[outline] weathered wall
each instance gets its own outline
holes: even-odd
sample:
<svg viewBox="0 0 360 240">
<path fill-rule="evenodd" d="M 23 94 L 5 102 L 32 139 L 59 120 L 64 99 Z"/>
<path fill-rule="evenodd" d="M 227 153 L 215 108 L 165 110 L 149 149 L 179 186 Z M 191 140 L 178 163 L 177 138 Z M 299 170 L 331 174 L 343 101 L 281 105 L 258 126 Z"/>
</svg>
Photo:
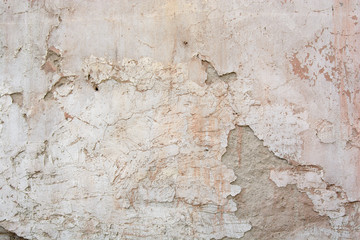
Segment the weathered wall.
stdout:
<svg viewBox="0 0 360 240">
<path fill-rule="evenodd" d="M 360 239 L 360 233 L 360 120 L 360 45 L 359 2 L 350 0 L 292 1 L 217 1 L 213 0 L 125 1 L 46 1 L 4 1 L 0 2 L 0 121 L 0 226 L 26 239 L 213 239 L 230 238 L 259 239 Z"/>
<path fill-rule="evenodd" d="M 0 240 L 24 240 L 24 238 L 19 237 L 15 234 L 11 232 L 10 232 L 5 229 L 1 227 L 0 228 Z"/>
</svg>

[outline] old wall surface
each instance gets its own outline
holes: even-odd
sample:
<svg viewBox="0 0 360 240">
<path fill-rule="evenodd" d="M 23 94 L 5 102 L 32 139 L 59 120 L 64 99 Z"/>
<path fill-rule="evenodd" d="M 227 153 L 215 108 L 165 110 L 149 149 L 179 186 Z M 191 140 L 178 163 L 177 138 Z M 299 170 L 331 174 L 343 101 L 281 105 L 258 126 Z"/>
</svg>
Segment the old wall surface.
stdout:
<svg viewBox="0 0 360 240">
<path fill-rule="evenodd" d="M 360 2 L 353 0 L 304 0 L 254 1 L 178 0 L 156 1 L 133 0 L 51 1 L 46 0 L 16 1 L 1 0 L 0 6 L 0 226 L 10 232 L 1 232 L 3 238 L 48 239 L 223 239 L 360 239 L 360 28 Z"/>
</svg>

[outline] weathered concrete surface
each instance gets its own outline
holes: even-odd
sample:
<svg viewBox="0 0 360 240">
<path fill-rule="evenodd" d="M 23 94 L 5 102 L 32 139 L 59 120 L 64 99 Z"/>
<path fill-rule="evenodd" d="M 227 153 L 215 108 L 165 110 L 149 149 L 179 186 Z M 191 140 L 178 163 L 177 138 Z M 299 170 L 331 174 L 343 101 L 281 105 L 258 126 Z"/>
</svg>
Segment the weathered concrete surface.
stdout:
<svg viewBox="0 0 360 240">
<path fill-rule="evenodd" d="M 282 188 L 278 188 L 269 178 L 271 169 L 279 169 L 288 168 L 289 164 L 284 160 L 277 157 L 265 147 L 261 141 L 256 137 L 250 128 L 246 127 L 238 127 L 231 131 L 229 135 L 227 151 L 222 158 L 223 162 L 229 167 L 233 168 L 237 178 L 234 184 L 239 184 L 242 188 L 241 193 L 234 198 L 238 207 L 236 214 L 239 217 L 244 218 L 251 223 L 252 229 L 246 233 L 243 239 L 294 239 L 293 233 L 310 233 L 316 239 L 326 239 L 330 236 L 331 228 L 327 218 L 321 216 L 313 210 L 313 205 L 309 197 L 304 193 L 299 192 L 296 186 L 292 185 Z M 305 237 L 302 239 L 309 239 Z"/>
<path fill-rule="evenodd" d="M 15 234 L 11 232 L 10 232 L 5 229 L 1 227 L 0 228 L 0 240 L 24 240 L 24 238 L 19 237 Z"/>
<path fill-rule="evenodd" d="M 0 129 L 0 225 L 20 236 L 32 239 L 210 239 L 271 236 L 294 239 L 328 238 L 337 239 L 359 239 L 360 162 L 360 137 L 359 30 L 360 2 L 351 0 L 291 1 L 217 1 L 213 0 L 127 1 L 7 1 L 0 2 Z M 229 132 L 237 125 L 250 126 L 256 138 L 245 130 L 249 140 L 243 139 L 239 155 L 247 160 L 237 165 L 238 157 L 227 152 L 234 148 L 228 141 Z M 259 204 L 269 207 L 260 211 L 251 201 L 258 197 Z M 286 217 L 274 224 L 279 208 Z"/>
<path fill-rule="evenodd" d="M 325 184 L 317 173 L 322 171 L 313 166 L 291 166 L 283 159 L 277 157 L 265 147 L 261 141 L 256 137 L 251 129 L 247 127 L 237 127 L 229 133 L 227 150 L 221 159 L 227 166 L 233 168 L 237 178 L 234 184 L 242 185 L 242 192 L 234 198 L 238 207 L 236 215 L 245 219 L 251 223 L 252 229 L 246 233 L 243 239 L 358 239 L 360 235 L 359 227 L 360 225 L 358 203 L 345 204 L 341 189 Z M 295 177 L 291 180 L 285 179 L 280 180 L 281 176 Z M 283 175 L 274 175 L 278 173 L 287 173 Z M 281 180 L 287 183 L 282 184 Z"/>
</svg>

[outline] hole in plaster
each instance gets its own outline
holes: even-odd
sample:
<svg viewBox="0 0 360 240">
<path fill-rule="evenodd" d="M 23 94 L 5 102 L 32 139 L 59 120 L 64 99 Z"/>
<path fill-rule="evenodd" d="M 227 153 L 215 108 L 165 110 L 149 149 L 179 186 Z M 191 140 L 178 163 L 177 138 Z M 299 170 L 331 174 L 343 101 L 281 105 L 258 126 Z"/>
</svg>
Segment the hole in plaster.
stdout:
<svg viewBox="0 0 360 240">
<path fill-rule="evenodd" d="M 18 105 L 20 108 L 23 104 L 23 94 L 19 92 L 14 93 L 10 94 L 10 96 L 12 99 L 12 103 L 14 103 Z"/>
</svg>

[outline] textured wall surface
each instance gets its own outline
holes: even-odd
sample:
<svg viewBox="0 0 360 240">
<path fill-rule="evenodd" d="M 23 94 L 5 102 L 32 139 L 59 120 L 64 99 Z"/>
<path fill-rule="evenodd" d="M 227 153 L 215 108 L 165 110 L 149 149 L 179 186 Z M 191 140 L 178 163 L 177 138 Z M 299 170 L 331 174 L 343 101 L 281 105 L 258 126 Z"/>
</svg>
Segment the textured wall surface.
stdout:
<svg viewBox="0 0 360 240">
<path fill-rule="evenodd" d="M 44 0 L 14 1 L 0 0 L 0 196 L 0 239 L 159 239 L 360 239 L 360 23 L 360 2 L 355 0 L 290 0 L 268 1 L 172 0 L 162 1 L 126 0 L 56 1 Z"/>
</svg>

